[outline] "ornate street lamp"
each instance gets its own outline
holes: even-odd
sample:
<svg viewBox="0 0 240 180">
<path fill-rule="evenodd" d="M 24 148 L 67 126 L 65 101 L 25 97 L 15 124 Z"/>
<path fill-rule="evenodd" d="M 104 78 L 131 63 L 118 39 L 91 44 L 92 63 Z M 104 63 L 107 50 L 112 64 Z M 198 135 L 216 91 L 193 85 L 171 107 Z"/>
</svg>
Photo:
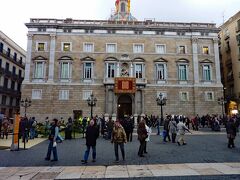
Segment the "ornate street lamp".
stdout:
<svg viewBox="0 0 240 180">
<path fill-rule="evenodd" d="M 157 106 L 158 104 L 161 108 L 161 122 L 163 122 L 163 110 L 162 106 L 166 105 L 167 99 L 165 96 L 164 98 L 162 92 L 161 94 L 160 92 L 159 97 L 158 96 L 156 100 L 157 102 Z"/>
<path fill-rule="evenodd" d="M 92 93 L 88 99 L 87 98 L 88 106 L 92 107 L 91 108 L 91 120 L 93 117 L 93 106 L 96 106 L 97 99 L 95 98 L 93 94 Z"/>
<path fill-rule="evenodd" d="M 19 102 L 22 104 L 20 104 L 23 108 L 24 106 L 25 118 L 26 116 L 26 112 L 27 108 L 31 106 L 31 100 L 27 98 L 24 100 L 23 99 Z"/>
<path fill-rule="evenodd" d="M 227 102 L 224 98 L 225 97 L 220 97 L 222 98 L 218 98 L 218 104 L 222 106 L 222 118 L 224 118 L 224 107 Z"/>
</svg>

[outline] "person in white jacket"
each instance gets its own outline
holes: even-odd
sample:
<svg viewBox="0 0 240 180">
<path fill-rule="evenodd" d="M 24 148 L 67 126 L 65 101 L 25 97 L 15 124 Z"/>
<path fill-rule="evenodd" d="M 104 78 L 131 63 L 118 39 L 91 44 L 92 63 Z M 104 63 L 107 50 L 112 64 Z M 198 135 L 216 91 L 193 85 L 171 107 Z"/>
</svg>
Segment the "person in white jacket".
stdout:
<svg viewBox="0 0 240 180">
<path fill-rule="evenodd" d="M 146 141 L 144 149 L 144 153 L 147 153 L 147 149 L 146 151 L 147 147 L 147 142 L 151 141 L 150 140 L 150 136 L 152 132 L 152 131 L 151 127 L 150 127 L 145 124 L 145 126 L 147 133 L 148 136 L 147 137 L 145 140 Z"/>
<path fill-rule="evenodd" d="M 182 120 L 181 118 L 178 124 L 177 123 L 177 128 L 179 137 L 177 142 L 179 146 L 182 145 L 186 145 L 186 143 L 184 139 L 185 132 L 187 131 L 191 133 L 189 130 L 182 121 Z"/>
</svg>

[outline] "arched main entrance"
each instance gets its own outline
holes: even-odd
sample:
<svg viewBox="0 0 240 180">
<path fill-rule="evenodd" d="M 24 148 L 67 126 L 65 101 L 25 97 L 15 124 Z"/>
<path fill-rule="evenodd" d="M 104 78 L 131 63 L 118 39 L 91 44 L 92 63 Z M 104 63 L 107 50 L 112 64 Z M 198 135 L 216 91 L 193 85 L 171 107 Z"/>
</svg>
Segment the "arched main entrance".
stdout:
<svg viewBox="0 0 240 180">
<path fill-rule="evenodd" d="M 120 119 L 124 118 L 124 115 L 132 115 L 132 98 L 128 95 L 121 95 L 121 97 L 120 95 L 118 99 L 117 110 L 117 117 Z"/>
</svg>

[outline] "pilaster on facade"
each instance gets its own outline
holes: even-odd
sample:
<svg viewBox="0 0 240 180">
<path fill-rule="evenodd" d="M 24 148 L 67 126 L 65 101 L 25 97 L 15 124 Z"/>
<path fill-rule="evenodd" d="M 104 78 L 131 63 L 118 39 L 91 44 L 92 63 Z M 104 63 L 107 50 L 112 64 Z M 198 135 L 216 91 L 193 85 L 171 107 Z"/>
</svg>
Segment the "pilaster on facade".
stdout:
<svg viewBox="0 0 240 180">
<path fill-rule="evenodd" d="M 27 37 L 28 38 L 27 45 L 27 53 L 26 58 L 25 71 L 25 75 L 24 79 L 23 84 L 25 83 L 29 83 L 30 81 L 30 70 L 32 55 L 32 46 L 33 36 L 32 34 L 28 34 Z"/>
<path fill-rule="evenodd" d="M 54 67 L 55 55 L 56 39 L 56 34 L 50 34 L 50 40 L 51 38 L 50 47 L 50 53 L 49 66 L 48 81 L 48 83 L 53 83 L 54 81 Z"/>
<path fill-rule="evenodd" d="M 193 75 L 194 79 L 194 84 L 199 84 L 199 70 L 198 63 L 199 65 L 198 58 L 198 38 L 196 37 L 192 37 L 192 46 L 193 62 L 193 67 L 194 77 Z"/>
<path fill-rule="evenodd" d="M 214 50 L 215 62 L 216 78 L 217 84 L 222 84 L 221 81 L 221 77 L 220 66 L 219 51 L 218 39 L 216 38 L 213 39 L 214 46 Z"/>
</svg>

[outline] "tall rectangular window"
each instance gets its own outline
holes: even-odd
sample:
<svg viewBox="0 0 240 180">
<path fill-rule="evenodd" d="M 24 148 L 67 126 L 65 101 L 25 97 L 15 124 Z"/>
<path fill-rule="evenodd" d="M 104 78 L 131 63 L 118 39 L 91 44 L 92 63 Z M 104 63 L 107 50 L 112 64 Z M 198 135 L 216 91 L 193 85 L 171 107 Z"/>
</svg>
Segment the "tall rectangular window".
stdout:
<svg viewBox="0 0 240 180">
<path fill-rule="evenodd" d="M 84 46 L 83 51 L 86 52 L 94 52 L 94 47 L 93 43 L 84 43 Z"/>
<path fill-rule="evenodd" d="M 17 67 L 13 66 L 12 73 L 14 76 L 16 73 L 16 68 Z"/>
<path fill-rule="evenodd" d="M 82 93 L 82 100 L 87 100 L 90 96 L 92 94 L 92 90 L 83 90 Z"/>
<path fill-rule="evenodd" d="M 210 65 L 203 65 L 203 80 L 206 81 L 211 81 L 211 69 Z"/>
<path fill-rule="evenodd" d="M 9 48 L 7 48 L 7 56 L 10 57 L 11 53 L 11 49 Z"/>
<path fill-rule="evenodd" d="M 114 78 L 115 76 L 115 64 L 113 63 L 108 63 L 107 66 L 107 77 L 110 78 Z"/>
<path fill-rule="evenodd" d="M 18 75 L 21 79 L 22 75 L 22 70 L 19 70 L 19 73 Z"/>
<path fill-rule="evenodd" d="M 156 53 L 159 54 L 165 54 L 166 52 L 166 46 L 164 45 L 156 45 Z"/>
<path fill-rule="evenodd" d="M 59 93 L 59 100 L 68 100 L 69 98 L 69 90 L 60 90 Z"/>
<path fill-rule="evenodd" d="M 32 89 L 32 99 L 42 99 L 42 89 Z"/>
<path fill-rule="evenodd" d="M 5 70 L 8 71 L 9 71 L 9 63 L 6 62 L 5 66 Z"/>
<path fill-rule="evenodd" d="M 134 44 L 133 48 L 133 52 L 136 53 L 144 53 L 144 45 L 142 44 Z"/>
<path fill-rule="evenodd" d="M 4 80 L 4 88 L 8 88 L 8 78 L 5 77 Z"/>
<path fill-rule="evenodd" d="M 209 47 L 207 46 L 203 46 L 202 51 L 203 54 L 208 55 L 209 53 Z"/>
<path fill-rule="evenodd" d="M 43 79 L 44 77 L 44 62 L 35 62 L 35 67 L 34 78 L 39 79 Z M 18 72 L 20 73 L 20 71 Z M 20 78 L 20 74 L 19 75 Z"/>
<path fill-rule="evenodd" d="M 179 53 L 182 54 L 186 54 L 186 47 L 184 46 L 179 46 Z"/>
<path fill-rule="evenodd" d="M 165 68 L 165 64 L 156 64 L 156 80 L 165 80 L 166 79 L 165 74 L 165 70 L 166 72 Z"/>
<path fill-rule="evenodd" d="M 61 62 L 61 67 L 60 78 L 63 79 L 69 79 L 70 77 L 70 63 L 68 62 Z"/>
<path fill-rule="evenodd" d="M 143 64 L 135 64 L 135 77 L 138 78 L 143 78 Z"/>
<path fill-rule="evenodd" d="M 4 95 L 2 95 L 2 103 L 1 101 L 2 105 L 6 105 L 6 103 L 7 97 Z"/>
<path fill-rule="evenodd" d="M 177 67 L 179 68 L 178 71 L 178 77 L 180 81 L 186 81 L 187 79 L 187 65 L 183 64 L 181 64 Z"/>
<path fill-rule="evenodd" d="M 14 57 L 13 57 L 16 62 L 17 59 L 17 54 L 18 53 L 14 52 Z"/>
<path fill-rule="evenodd" d="M 0 52 L 3 52 L 3 48 L 4 46 L 2 42 L 0 42 Z"/>
<path fill-rule="evenodd" d="M 15 86 L 15 81 L 11 81 L 11 89 L 14 90 Z"/>
<path fill-rule="evenodd" d="M 84 79 L 91 79 L 92 77 L 92 63 L 84 63 Z"/>
<path fill-rule="evenodd" d="M 116 48 L 116 44 L 106 44 L 106 52 L 109 53 L 116 53 L 117 52 Z"/>
</svg>

